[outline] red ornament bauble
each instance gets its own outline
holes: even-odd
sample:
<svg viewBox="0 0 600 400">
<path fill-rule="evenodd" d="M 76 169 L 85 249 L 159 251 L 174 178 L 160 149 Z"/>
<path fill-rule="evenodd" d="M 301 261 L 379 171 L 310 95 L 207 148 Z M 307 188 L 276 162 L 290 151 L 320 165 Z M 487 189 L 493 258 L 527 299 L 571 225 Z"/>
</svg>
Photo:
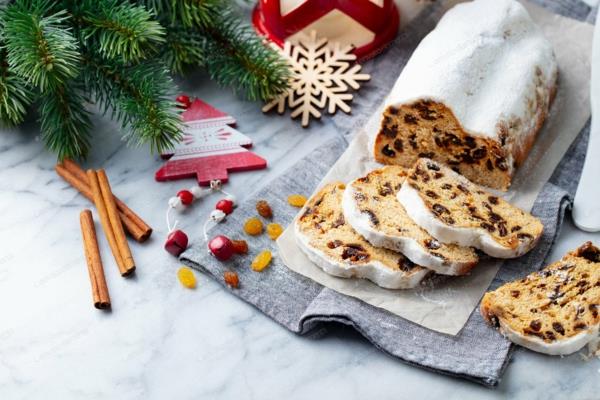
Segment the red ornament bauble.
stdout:
<svg viewBox="0 0 600 400">
<path fill-rule="evenodd" d="M 187 248 L 188 242 L 188 237 L 183 231 L 179 230 L 175 230 L 169 234 L 165 243 L 164 247 L 166 251 L 173 255 L 177 257 Z"/>
<path fill-rule="evenodd" d="M 301 31 L 307 33 L 314 30 L 318 37 L 324 37 L 333 42 L 339 42 L 343 44 L 352 44 L 355 48 L 354 52 L 359 60 L 363 60 L 373 57 L 383 50 L 395 37 L 399 26 L 399 12 L 393 0 L 263 0 L 259 0 L 253 12 L 252 21 L 256 30 L 281 47 L 286 39 L 291 39 L 293 35 Z"/>
<path fill-rule="evenodd" d="M 187 206 L 191 204 L 193 202 L 194 198 L 193 194 L 188 190 L 182 190 L 177 193 L 177 195 L 180 199 L 182 203 L 182 204 Z"/>
<path fill-rule="evenodd" d="M 208 242 L 208 247 L 211 252 L 217 259 L 221 261 L 225 261 L 231 258 L 234 253 L 234 247 L 232 241 L 224 235 L 218 235 L 211 239 L 209 243 Z"/>
<path fill-rule="evenodd" d="M 180 103 L 182 108 L 188 108 L 191 104 L 191 102 L 189 96 L 185 95 L 181 94 L 183 95 L 179 95 L 176 99 L 177 102 Z"/>
<path fill-rule="evenodd" d="M 227 215 L 231 214 L 233 212 L 234 204 L 231 200 L 223 199 L 216 203 L 215 208 L 222 211 Z"/>
</svg>

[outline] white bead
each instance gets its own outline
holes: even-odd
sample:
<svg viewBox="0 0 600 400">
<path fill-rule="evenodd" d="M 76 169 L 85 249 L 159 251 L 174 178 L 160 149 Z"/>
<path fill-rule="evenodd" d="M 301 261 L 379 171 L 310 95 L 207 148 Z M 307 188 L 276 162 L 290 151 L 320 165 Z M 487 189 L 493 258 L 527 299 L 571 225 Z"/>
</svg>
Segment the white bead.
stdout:
<svg viewBox="0 0 600 400">
<path fill-rule="evenodd" d="M 220 222 L 224 220 L 226 216 L 226 215 L 223 211 L 216 209 L 211 212 L 210 217 L 213 221 L 218 222 Z"/>
<path fill-rule="evenodd" d="M 200 199 L 205 197 L 212 192 L 208 189 L 204 189 L 198 186 L 195 186 L 189 189 L 189 190 L 193 195 L 195 199 Z"/>
<path fill-rule="evenodd" d="M 226 194 L 228 195 L 224 198 L 227 200 L 231 201 L 235 207 L 237 204 L 236 202 L 237 200 L 235 196 L 231 194 Z"/>
<path fill-rule="evenodd" d="M 174 196 L 169 199 L 168 203 L 170 207 L 176 209 L 177 211 L 181 211 L 186 208 L 185 207 L 182 202 L 180 198 L 178 196 Z"/>
</svg>

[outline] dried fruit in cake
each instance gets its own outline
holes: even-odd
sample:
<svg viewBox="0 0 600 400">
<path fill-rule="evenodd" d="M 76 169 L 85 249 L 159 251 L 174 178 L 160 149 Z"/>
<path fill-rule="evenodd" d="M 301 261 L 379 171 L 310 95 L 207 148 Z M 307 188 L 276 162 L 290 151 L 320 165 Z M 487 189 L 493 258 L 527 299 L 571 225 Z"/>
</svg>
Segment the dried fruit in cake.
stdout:
<svg viewBox="0 0 600 400">
<path fill-rule="evenodd" d="M 229 287 L 234 288 L 238 288 L 239 286 L 239 278 L 237 272 L 227 271 L 223 274 L 224 281 Z"/>
<path fill-rule="evenodd" d="M 487 322 L 497 328 L 511 341 L 535 351 L 553 355 L 565 355 L 575 352 L 597 337 L 600 324 L 600 250 L 591 243 L 587 242 L 558 261 L 537 272 L 532 273 L 523 279 L 508 283 L 484 295 L 480 307 L 481 313 Z"/>
<path fill-rule="evenodd" d="M 300 208 L 301 207 L 305 204 L 307 200 L 305 196 L 297 194 L 293 194 L 288 196 L 288 203 L 293 206 L 296 207 Z"/>
<path fill-rule="evenodd" d="M 195 276 L 190 268 L 186 267 L 182 267 L 178 270 L 177 275 L 180 282 L 184 287 L 192 289 L 196 287 L 196 280 Z"/>
<path fill-rule="evenodd" d="M 250 217 L 252 218 L 247 219 L 244 225 L 244 231 L 248 234 L 253 236 L 260 235 L 263 231 L 263 224 L 260 219 L 259 219 L 255 217 Z"/>
<path fill-rule="evenodd" d="M 547 115 L 556 90 L 558 69 L 552 46 L 519 2 L 514 0 L 477 0 L 456 5 L 445 14 L 434 30 L 425 37 L 411 56 L 385 102 L 378 133 L 374 141 L 374 155 L 378 162 L 409 167 L 420 157 L 427 157 L 448 164 L 471 180 L 488 187 L 505 190 L 509 187 L 516 168 L 524 162 Z"/>
<path fill-rule="evenodd" d="M 265 268 L 267 268 L 271 262 L 272 258 L 272 253 L 268 250 L 264 250 L 258 254 L 253 260 L 251 264 L 252 271 L 253 270 L 258 272 L 262 272 Z"/>
<path fill-rule="evenodd" d="M 509 258 L 521 256 L 533 248 L 537 243 L 543 232 L 543 225 L 539 219 L 510 204 L 500 197 L 486 191 L 443 164 L 422 158 L 418 160 L 414 167 L 409 171 L 406 179 L 398 193 L 397 198 L 413 221 L 422 227 L 432 236 L 441 242 L 475 247 L 494 257 Z"/>
<path fill-rule="evenodd" d="M 271 208 L 268 202 L 264 200 L 261 200 L 256 203 L 256 209 L 259 215 L 265 218 L 269 219 L 273 217 L 273 213 Z"/>
<path fill-rule="evenodd" d="M 277 223 L 271 223 L 269 224 L 268 224 L 266 229 L 267 233 L 271 240 L 277 240 L 278 237 L 283 233 L 283 229 L 281 225 Z"/>
<path fill-rule="evenodd" d="M 381 247 L 400 252 L 413 262 L 433 270 L 438 273 L 448 275 L 463 275 L 469 272 L 478 262 L 478 256 L 474 248 L 441 243 L 414 222 L 407 214 L 404 208 L 396 199 L 396 194 L 406 177 L 406 169 L 399 166 L 387 166 L 372 171 L 348 184 L 344 192 L 342 204 L 345 219 L 352 227 L 375 247 Z"/>
<path fill-rule="evenodd" d="M 336 276 L 347 278 L 362 278 L 370 280 L 381 287 L 393 289 L 406 289 L 416 287 L 431 271 L 413 263 L 402 254 L 390 250 L 374 247 L 352 228 L 346 221 L 343 214 L 341 204 L 345 186 L 342 182 L 335 182 L 327 185 L 311 197 L 294 223 L 296 241 L 308 258 L 327 273 Z"/>
</svg>

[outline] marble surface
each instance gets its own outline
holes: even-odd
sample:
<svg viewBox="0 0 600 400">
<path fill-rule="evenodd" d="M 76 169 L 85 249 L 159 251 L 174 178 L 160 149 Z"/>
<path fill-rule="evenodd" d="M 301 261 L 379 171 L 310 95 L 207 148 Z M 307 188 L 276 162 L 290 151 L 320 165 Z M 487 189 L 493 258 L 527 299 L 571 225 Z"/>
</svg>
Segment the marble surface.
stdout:
<svg viewBox="0 0 600 400">
<path fill-rule="evenodd" d="M 175 273 L 180 264 L 161 248 L 166 232 L 164 213 L 168 197 L 192 184 L 192 180 L 158 184 L 152 177 L 160 162 L 157 156 L 149 156 L 146 148 L 127 148 L 121 144 L 119 128 L 105 119 L 96 118 L 92 154 L 85 166 L 106 168 L 116 193 L 156 229 L 150 241 L 144 244 L 131 243 L 138 268 L 134 277 L 120 278 L 104 237 L 98 232 L 113 308 L 111 312 L 96 311 L 91 303 L 89 282 L 81 244 L 78 216 L 80 210 L 91 205 L 53 173 L 55 158 L 42 148 L 35 123 L 0 132 L 0 244 L 0 398 L 5 399 L 141 399 L 234 399 L 323 398 L 334 399 L 397 398 L 495 399 L 504 398 L 535 399 L 594 399 L 600 396 L 600 358 L 584 361 L 580 355 L 554 359 L 517 348 L 500 386 L 495 390 L 402 364 L 374 348 L 356 332 L 340 326 L 327 326 L 307 338 L 293 335 L 207 277 L 199 273 L 197 290 L 185 290 L 177 281 Z M 234 174 L 227 188 L 241 199 L 325 141 L 341 133 L 327 118 L 305 131 L 286 117 L 264 116 L 257 104 L 240 100 L 226 90 L 220 89 L 199 74 L 180 83 L 183 91 L 197 95 L 238 118 L 240 130 L 253 138 L 256 152 L 269 160 L 268 170 Z M 551 255 L 550 262 L 588 239 L 600 244 L 600 234 L 581 233 L 568 221 Z M 201 226 L 214 201 L 194 205 L 181 222 L 193 241 L 200 239 Z"/>
</svg>

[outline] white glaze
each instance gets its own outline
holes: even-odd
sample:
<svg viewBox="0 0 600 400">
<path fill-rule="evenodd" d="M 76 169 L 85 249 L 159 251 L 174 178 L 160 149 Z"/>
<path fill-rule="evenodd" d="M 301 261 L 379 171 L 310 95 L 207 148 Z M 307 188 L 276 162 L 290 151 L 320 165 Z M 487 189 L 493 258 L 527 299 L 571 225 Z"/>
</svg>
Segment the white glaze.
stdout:
<svg viewBox="0 0 600 400">
<path fill-rule="evenodd" d="M 524 335 L 514 330 L 501 320 L 499 320 L 500 326 L 500 332 L 509 340 L 514 343 L 527 348 L 533 351 L 550 355 L 568 355 L 580 350 L 589 343 L 598 337 L 599 331 L 599 324 L 566 339 L 561 339 L 548 343 L 537 337 Z"/>
<path fill-rule="evenodd" d="M 513 169 L 512 155 L 532 133 L 540 113 L 545 112 L 548 105 L 538 107 L 538 98 L 547 103 L 557 76 L 557 66 L 552 47 L 521 4 L 514 0 L 477 0 L 456 5 L 444 15 L 434 30 L 423 39 L 406 65 L 385 102 L 386 106 L 399 106 L 419 100 L 431 100 L 445 104 L 455 115 L 465 131 L 474 136 L 486 137 L 499 140 L 497 124 L 513 120 L 520 119 L 521 125 L 510 128 L 506 145 L 509 150 L 507 164 Z M 536 67 L 541 71 L 541 78 L 536 78 Z"/>
<path fill-rule="evenodd" d="M 347 185 L 342 198 L 342 207 L 345 219 L 352 227 L 356 231 L 375 247 L 381 247 L 402 253 L 409 259 L 416 264 L 430 269 L 440 274 L 449 275 L 461 275 L 469 271 L 473 263 L 449 262 L 433 256 L 416 240 L 410 237 L 392 236 L 386 234 L 373 227 L 368 216 L 360 211 L 354 199 L 355 189 L 352 182 Z"/>
<path fill-rule="evenodd" d="M 416 223 L 422 227 L 432 236 L 441 242 L 446 243 L 453 243 L 465 246 L 469 246 L 477 248 L 494 257 L 501 258 L 513 258 L 518 257 L 524 254 L 536 245 L 539 237 L 532 240 L 521 240 L 518 247 L 511 249 L 503 246 L 499 243 L 490 235 L 488 231 L 482 228 L 471 228 L 452 226 L 446 224 L 437 218 L 435 216 L 422 199 L 418 191 L 405 182 L 397 193 L 397 197 L 400 202 L 405 208 L 408 214 Z"/>
<path fill-rule="evenodd" d="M 370 261 L 365 264 L 360 264 L 342 263 L 329 257 L 323 252 L 310 244 L 310 238 L 302 233 L 297 223 L 295 223 L 295 237 L 298 245 L 310 260 L 330 275 L 346 278 L 358 278 L 367 279 L 384 288 L 391 289 L 409 289 L 415 287 L 431 272 L 424 268 L 411 271 L 409 273 L 399 270 L 393 270 L 387 267 L 379 261 Z"/>
</svg>

